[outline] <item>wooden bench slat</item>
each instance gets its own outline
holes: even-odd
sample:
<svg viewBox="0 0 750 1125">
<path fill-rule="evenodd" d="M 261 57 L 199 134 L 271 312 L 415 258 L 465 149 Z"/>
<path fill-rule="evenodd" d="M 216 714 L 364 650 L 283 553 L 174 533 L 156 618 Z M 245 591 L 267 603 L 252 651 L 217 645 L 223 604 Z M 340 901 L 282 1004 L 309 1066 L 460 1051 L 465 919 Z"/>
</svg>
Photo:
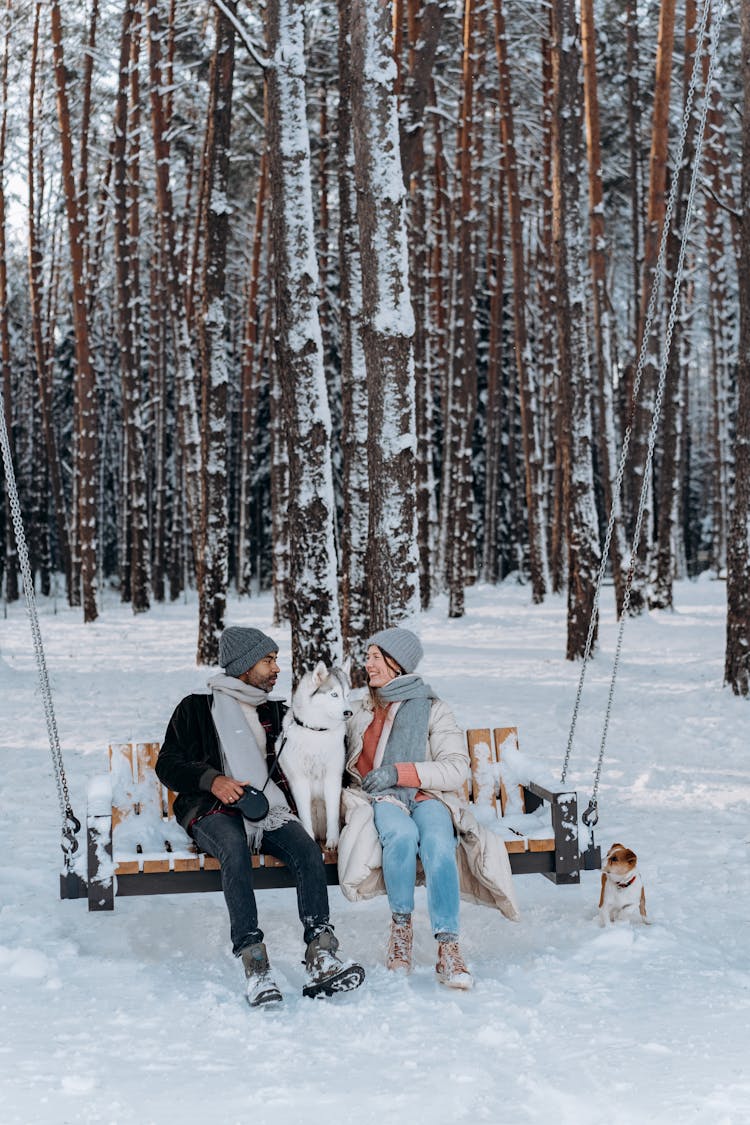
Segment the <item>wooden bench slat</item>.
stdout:
<svg viewBox="0 0 750 1125">
<path fill-rule="evenodd" d="M 495 750 L 495 758 L 499 764 L 502 760 L 503 748 L 509 743 L 514 750 L 519 750 L 517 727 L 500 727 L 493 730 L 493 734 Z M 508 795 L 501 775 L 500 782 L 501 815 L 505 815 L 508 799 Z M 525 811 L 523 788 L 519 786 L 522 811 Z"/>
<path fill-rule="evenodd" d="M 496 784 L 493 767 L 497 759 L 493 750 L 491 733 L 489 729 L 472 729 L 467 731 L 467 741 L 471 766 L 472 790 L 472 798 L 475 804 L 483 803 L 488 804 L 495 810 L 497 809 L 496 794 Z"/>
<path fill-rule="evenodd" d="M 173 862 L 175 871 L 196 871 L 201 869 L 201 865 L 200 856 L 196 854 L 193 858 L 175 858 Z"/>
<path fill-rule="evenodd" d="M 127 861 L 120 861 L 116 863 L 115 872 L 116 875 L 127 874 L 137 874 L 141 868 L 138 860 L 129 860 Z"/>
<path fill-rule="evenodd" d="M 165 859 L 144 859 L 142 869 L 144 874 L 156 872 L 165 872 L 170 870 L 172 861 L 169 858 Z"/>
</svg>

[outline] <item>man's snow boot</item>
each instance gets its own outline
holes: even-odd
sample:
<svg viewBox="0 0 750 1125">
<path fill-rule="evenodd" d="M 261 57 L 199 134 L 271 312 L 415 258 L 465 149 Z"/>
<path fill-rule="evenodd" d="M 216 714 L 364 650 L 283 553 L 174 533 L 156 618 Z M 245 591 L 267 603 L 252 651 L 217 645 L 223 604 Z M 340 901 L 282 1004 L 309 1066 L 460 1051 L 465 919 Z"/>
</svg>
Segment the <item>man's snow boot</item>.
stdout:
<svg viewBox="0 0 750 1125">
<path fill-rule="evenodd" d="M 440 983 L 454 989 L 469 990 L 473 987 L 473 979 L 462 957 L 457 940 L 439 940 L 436 970 L 437 977 Z"/>
<path fill-rule="evenodd" d="M 248 1004 L 252 1007 L 278 1004 L 282 1001 L 283 997 L 271 973 L 265 943 L 255 943 L 242 950 L 240 954 L 243 964 L 247 980 L 246 987 L 246 997 Z"/>
<path fill-rule="evenodd" d="M 410 973 L 412 969 L 413 930 L 411 915 L 394 915 L 392 917 L 386 963 L 386 968 L 391 971 Z"/>
<path fill-rule="evenodd" d="M 303 988 L 303 995 L 308 997 L 327 996 L 356 989 L 363 982 L 365 974 L 361 966 L 352 962 L 343 962 L 337 955 L 339 944 L 334 934 L 329 930 L 324 930 L 308 943 L 305 958 L 307 974 L 307 983 Z"/>
</svg>

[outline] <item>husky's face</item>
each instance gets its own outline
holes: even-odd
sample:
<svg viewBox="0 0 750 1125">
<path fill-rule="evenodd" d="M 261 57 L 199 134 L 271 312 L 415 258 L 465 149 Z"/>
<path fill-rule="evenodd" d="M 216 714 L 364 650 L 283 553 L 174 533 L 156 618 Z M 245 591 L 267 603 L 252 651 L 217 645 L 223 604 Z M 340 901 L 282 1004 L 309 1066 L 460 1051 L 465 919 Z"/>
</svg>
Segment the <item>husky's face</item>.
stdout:
<svg viewBox="0 0 750 1125">
<path fill-rule="evenodd" d="M 298 690 L 299 699 L 295 697 L 295 710 L 303 709 L 309 718 L 310 724 L 325 729 L 339 725 L 351 716 L 349 680 L 345 672 L 339 668 L 328 669 L 324 662 L 319 662 L 314 669 L 303 677 Z"/>
</svg>

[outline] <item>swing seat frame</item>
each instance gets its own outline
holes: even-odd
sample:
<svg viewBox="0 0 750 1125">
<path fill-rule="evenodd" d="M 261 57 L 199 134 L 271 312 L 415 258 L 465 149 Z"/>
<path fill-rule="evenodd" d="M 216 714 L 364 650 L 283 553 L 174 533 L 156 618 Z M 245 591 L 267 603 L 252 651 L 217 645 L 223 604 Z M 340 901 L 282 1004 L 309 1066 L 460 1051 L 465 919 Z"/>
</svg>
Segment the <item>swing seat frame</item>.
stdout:
<svg viewBox="0 0 750 1125">
<path fill-rule="evenodd" d="M 159 742 L 114 744 L 109 747 L 110 773 L 94 778 L 89 786 L 86 825 L 86 877 L 74 872 L 61 876 L 61 898 L 87 898 L 89 911 L 113 911 L 115 897 L 150 894 L 187 893 L 222 890 L 219 860 L 200 852 L 175 821 L 173 810 L 174 794 L 160 783 L 154 771 Z M 530 780 L 509 795 L 499 773 L 504 749 L 519 749 L 516 727 L 470 728 L 466 733 L 472 772 L 465 791 L 482 823 L 500 831 L 514 874 L 540 873 L 556 884 L 578 884 L 583 863 L 579 847 L 577 794 L 569 789 L 554 790 Z M 295 886 L 292 874 L 281 861 L 271 855 L 251 855 L 256 890 Z M 337 853 L 322 851 L 327 884 L 338 885 Z"/>
</svg>

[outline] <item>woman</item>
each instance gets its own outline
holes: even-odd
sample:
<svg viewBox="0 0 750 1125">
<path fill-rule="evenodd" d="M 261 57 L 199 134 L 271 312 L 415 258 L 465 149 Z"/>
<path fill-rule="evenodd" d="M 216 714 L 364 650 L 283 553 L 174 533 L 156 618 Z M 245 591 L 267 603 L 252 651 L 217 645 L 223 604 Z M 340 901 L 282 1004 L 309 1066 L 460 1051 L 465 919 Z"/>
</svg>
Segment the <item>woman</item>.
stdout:
<svg viewBox="0 0 750 1125">
<path fill-rule="evenodd" d="M 343 791 L 345 822 L 339 846 L 339 879 L 344 894 L 353 901 L 386 891 L 392 913 L 386 968 L 408 972 L 412 966 L 412 919 L 417 855 L 422 861 L 431 926 L 438 944 L 436 971 L 439 982 L 453 988 L 468 989 L 474 984 L 459 947 L 459 900 L 461 892 L 471 900 L 498 906 L 510 919 L 518 918 L 506 848 L 479 826 L 467 807 L 466 784 L 470 770 L 465 740 L 449 708 L 414 671 L 424 653 L 416 634 L 404 628 L 387 628 L 369 639 L 365 664 L 370 694 L 357 705 L 348 724 L 347 776 L 351 786 Z"/>
</svg>

